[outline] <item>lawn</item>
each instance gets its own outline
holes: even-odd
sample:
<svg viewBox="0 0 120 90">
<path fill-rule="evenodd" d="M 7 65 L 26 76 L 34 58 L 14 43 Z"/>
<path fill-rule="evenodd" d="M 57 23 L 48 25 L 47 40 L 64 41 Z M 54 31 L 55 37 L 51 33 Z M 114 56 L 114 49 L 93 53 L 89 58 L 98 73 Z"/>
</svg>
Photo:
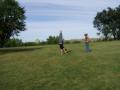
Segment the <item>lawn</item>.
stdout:
<svg viewBox="0 0 120 90">
<path fill-rule="evenodd" d="M 29 47 L 14 48 L 4 49 L 0 49 L 0 90 L 120 90 L 120 41 L 113 41 L 111 42 L 102 42 L 92 43 L 91 46 L 93 50 L 91 53 L 85 53 L 84 50 L 83 45 L 82 43 L 78 44 L 69 44 L 65 46 L 73 51 L 72 52 L 61 56 L 59 50 L 58 45 L 52 45 Z"/>
</svg>

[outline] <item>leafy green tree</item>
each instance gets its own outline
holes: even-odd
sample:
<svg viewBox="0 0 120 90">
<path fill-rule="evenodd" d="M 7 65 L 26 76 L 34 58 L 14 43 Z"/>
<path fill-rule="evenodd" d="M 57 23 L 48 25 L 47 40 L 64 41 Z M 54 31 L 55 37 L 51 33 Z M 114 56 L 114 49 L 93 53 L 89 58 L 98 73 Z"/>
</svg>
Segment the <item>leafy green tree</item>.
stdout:
<svg viewBox="0 0 120 90">
<path fill-rule="evenodd" d="M 99 35 L 97 36 L 100 36 L 100 33 L 99 32 L 95 34 Z"/>
<path fill-rule="evenodd" d="M 116 9 L 116 17 L 117 27 L 116 31 L 118 40 L 120 40 L 120 4 Z"/>
<path fill-rule="evenodd" d="M 57 36 L 49 36 L 47 40 L 47 43 L 50 44 L 57 44 L 59 39 L 59 37 Z"/>
<path fill-rule="evenodd" d="M 3 47 L 5 43 L 9 40 L 11 36 L 18 35 L 19 32 L 20 34 L 20 31 L 24 31 L 25 29 L 25 21 L 24 21 L 26 17 L 25 16 L 25 12 L 24 8 L 20 6 L 20 4 L 16 1 L 18 0 L 0 0 L 0 47 Z"/>
<path fill-rule="evenodd" d="M 18 47 L 23 45 L 23 43 L 21 39 L 13 38 L 14 39 L 10 39 L 5 43 L 5 47 Z"/>
<path fill-rule="evenodd" d="M 117 7 L 113 9 L 109 7 L 107 10 L 103 10 L 102 12 L 98 12 L 95 18 L 94 19 L 93 23 L 95 28 L 96 28 L 104 35 L 106 39 L 108 39 L 108 35 L 111 34 L 114 38 L 115 39 L 120 39 L 119 35 L 120 37 L 120 23 L 119 25 L 120 21 L 120 6 Z"/>
<path fill-rule="evenodd" d="M 103 12 L 98 12 L 93 23 L 95 28 L 97 28 L 102 34 L 103 32 L 103 34 L 107 40 L 109 32 L 109 27 L 107 23 L 108 23 L 107 11 L 105 10 L 101 11 Z"/>
</svg>

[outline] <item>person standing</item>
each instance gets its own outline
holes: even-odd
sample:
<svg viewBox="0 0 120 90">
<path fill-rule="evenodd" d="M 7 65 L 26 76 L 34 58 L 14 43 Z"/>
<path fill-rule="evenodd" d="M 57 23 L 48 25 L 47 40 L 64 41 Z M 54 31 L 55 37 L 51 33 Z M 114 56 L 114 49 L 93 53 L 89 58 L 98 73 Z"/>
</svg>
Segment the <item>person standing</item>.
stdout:
<svg viewBox="0 0 120 90">
<path fill-rule="evenodd" d="M 85 51 L 87 52 L 91 52 L 92 51 L 90 47 L 90 37 L 89 39 L 88 34 L 84 34 L 85 38 L 84 40 L 85 46 Z"/>
</svg>

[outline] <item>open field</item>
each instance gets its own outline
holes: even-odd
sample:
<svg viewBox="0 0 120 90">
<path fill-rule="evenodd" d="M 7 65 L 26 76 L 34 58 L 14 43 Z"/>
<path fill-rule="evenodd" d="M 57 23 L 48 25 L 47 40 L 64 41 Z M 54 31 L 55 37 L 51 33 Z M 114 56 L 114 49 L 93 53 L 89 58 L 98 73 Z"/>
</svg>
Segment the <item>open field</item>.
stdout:
<svg viewBox="0 0 120 90">
<path fill-rule="evenodd" d="M 61 56 L 59 50 L 58 45 L 54 45 L 31 47 L 16 48 L 4 49 L 0 49 L 0 90 L 120 90 L 120 41 L 114 41 L 110 42 L 102 42 L 92 43 L 92 47 L 93 51 L 90 53 L 85 53 L 84 50 L 83 45 L 82 43 L 78 44 L 69 44 L 65 46 L 73 51 L 72 52 L 68 54 Z"/>
</svg>

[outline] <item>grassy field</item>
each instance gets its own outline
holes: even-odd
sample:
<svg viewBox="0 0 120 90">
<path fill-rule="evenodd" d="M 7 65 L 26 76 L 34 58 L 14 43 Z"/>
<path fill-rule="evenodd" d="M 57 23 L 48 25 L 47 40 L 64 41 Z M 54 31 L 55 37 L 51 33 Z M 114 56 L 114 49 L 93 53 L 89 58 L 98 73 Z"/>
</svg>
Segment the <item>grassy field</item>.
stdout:
<svg viewBox="0 0 120 90">
<path fill-rule="evenodd" d="M 90 53 L 85 53 L 84 51 L 83 44 L 71 44 L 65 46 L 73 51 L 72 52 L 68 54 L 61 56 L 57 45 L 53 45 L 38 47 L 16 48 L 4 49 L 0 49 L 0 90 L 120 90 L 120 41 L 113 41 L 111 42 L 104 42 L 92 43 L 92 47 L 93 51 Z"/>
</svg>

